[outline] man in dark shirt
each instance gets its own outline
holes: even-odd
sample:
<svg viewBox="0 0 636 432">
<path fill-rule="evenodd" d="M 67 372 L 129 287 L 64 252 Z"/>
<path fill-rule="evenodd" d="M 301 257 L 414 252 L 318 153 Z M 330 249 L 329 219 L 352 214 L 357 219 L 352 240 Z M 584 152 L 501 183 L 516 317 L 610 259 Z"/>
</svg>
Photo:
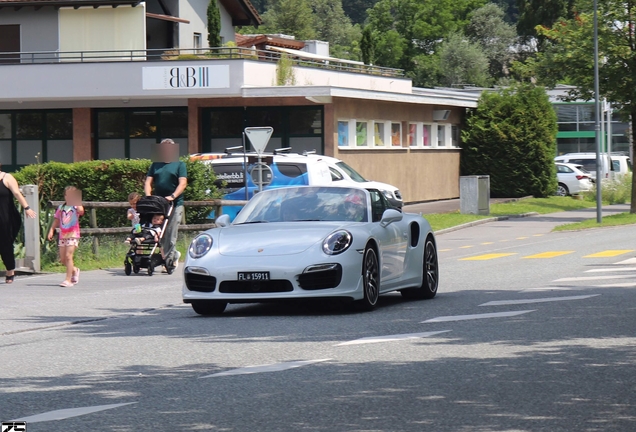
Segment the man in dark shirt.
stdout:
<svg viewBox="0 0 636 432">
<path fill-rule="evenodd" d="M 144 189 L 146 196 L 154 195 L 163 196 L 170 201 L 173 201 L 173 210 L 164 232 L 161 244 L 164 261 L 167 269 L 176 270 L 181 254 L 175 249 L 178 233 L 178 228 L 183 215 L 183 193 L 187 186 L 187 169 L 185 163 L 178 160 L 179 146 L 172 139 L 164 139 L 159 145 L 159 162 L 152 163 L 147 174 Z"/>
</svg>

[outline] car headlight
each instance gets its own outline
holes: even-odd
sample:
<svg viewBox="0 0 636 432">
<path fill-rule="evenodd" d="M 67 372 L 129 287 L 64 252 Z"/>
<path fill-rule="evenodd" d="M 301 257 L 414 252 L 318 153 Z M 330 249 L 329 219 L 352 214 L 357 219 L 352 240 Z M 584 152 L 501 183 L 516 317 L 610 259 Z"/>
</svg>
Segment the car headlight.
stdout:
<svg viewBox="0 0 636 432">
<path fill-rule="evenodd" d="M 206 254 L 210 249 L 212 247 L 213 241 L 212 237 L 208 234 L 205 233 L 198 236 L 193 240 L 189 249 L 189 255 L 194 259 L 200 258 Z"/>
<path fill-rule="evenodd" d="M 387 190 L 381 190 L 381 191 L 387 199 L 392 200 L 394 199 L 393 193 L 391 191 Z"/>
<path fill-rule="evenodd" d="M 336 255 L 344 252 L 351 246 L 353 239 L 352 234 L 345 230 L 340 230 L 332 233 L 324 240 L 322 247 L 325 254 L 330 255 Z"/>
</svg>

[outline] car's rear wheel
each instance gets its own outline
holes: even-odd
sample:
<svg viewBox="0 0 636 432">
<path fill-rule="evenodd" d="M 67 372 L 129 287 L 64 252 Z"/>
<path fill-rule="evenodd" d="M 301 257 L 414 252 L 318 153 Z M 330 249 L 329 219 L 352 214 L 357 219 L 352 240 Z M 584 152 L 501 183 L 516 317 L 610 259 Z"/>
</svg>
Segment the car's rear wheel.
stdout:
<svg viewBox="0 0 636 432">
<path fill-rule="evenodd" d="M 193 301 L 191 305 L 193 309 L 197 314 L 209 316 L 210 315 L 219 315 L 223 313 L 227 306 L 227 303 L 222 301 L 208 300 L 199 300 L 197 301 Z"/>
<path fill-rule="evenodd" d="M 422 285 L 417 288 L 409 288 L 401 291 L 402 296 L 407 299 L 431 299 L 435 297 L 439 284 L 439 271 L 437 250 L 435 244 L 431 238 L 428 238 L 425 245 L 423 260 L 423 276 Z"/>
<path fill-rule="evenodd" d="M 569 194 L 569 190 L 565 184 L 561 183 L 559 183 L 557 187 L 557 190 L 556 195 L 559 196 L 568 196 Z"/>
<path fill-rule="evenodd" d="M 379 263 L 376 251 L 372 247 L 367 246 L 364 252 L 363 259 L 362 273 L 363 283 L 363 299 L 357 302 L 358 308 L 364 311 L 368 311 L 373 310 L 376 306 L 378 301 L 380 289 L 379 270 Z"/>
</svg>

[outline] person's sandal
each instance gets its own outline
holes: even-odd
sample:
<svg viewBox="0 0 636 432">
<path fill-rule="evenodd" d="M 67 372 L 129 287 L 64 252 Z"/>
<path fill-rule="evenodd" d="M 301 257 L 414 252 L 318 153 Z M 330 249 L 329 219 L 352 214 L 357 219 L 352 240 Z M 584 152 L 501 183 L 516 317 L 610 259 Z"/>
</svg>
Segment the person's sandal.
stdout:
<svg viewBox="0 0 636 432">
<path fill-rule="evenodd" d="M 5 283 L 7 284 L 11 284 L 13 283 L 15 278 L 15 273 L 14 275 L 8 276 L 5 277 Z"/>
</svg>

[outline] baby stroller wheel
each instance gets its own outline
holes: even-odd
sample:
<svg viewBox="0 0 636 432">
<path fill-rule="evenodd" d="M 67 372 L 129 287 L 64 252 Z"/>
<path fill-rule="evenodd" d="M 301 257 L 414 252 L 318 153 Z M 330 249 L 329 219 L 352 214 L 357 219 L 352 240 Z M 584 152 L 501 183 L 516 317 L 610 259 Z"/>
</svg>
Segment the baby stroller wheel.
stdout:
<svg viewBox="0 0 636 432">
<path fill-rule="evenodd" d="M 132 269 L 135 274 L 138 274 L 140 271 L 140 266 L 136 265 L 135 266 L 134 264 Z"/>
<path fill-rule="evenodd" d="M 154 270 L 152 264 L 151 262 L 151 264 L 148 268 L 147 271 L 149 276 L 152 276 Z"/>
<path fill-rule="evenodd" d="M 125 273 L 127 276 L 131 275 L 132 267 L 130 263 L 126 262 L 124 267 Z"/>
</svg>

